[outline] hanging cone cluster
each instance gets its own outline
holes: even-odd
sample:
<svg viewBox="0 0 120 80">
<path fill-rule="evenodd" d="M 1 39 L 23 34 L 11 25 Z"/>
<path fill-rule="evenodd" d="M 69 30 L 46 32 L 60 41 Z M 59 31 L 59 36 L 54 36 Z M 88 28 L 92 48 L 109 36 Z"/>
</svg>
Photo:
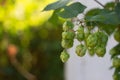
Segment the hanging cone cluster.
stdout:
<svg viewBox="0 0 120 80">
<path fill-rule="evenodd" d="M 66 62 L 67 61 L 69 57 L 68 58 L 69 53 L 67 53 L 66 49 L 68 49 L 72 47 L 73 47 L 74 39 L 76 39 L 81 43 L 77 45 L 75 49 L 75 52 L 77 56 L 83 57 L 86 54 L 87 50 L 90 56 L 94 56 L 95 53 L 98 57 L 103 57 L 105 55 L 106 51 L 106 47 L 108 39 L 108 35 L 103 31 L 98 28 L 98 29 L 94 31 L 94 30 L 93 26 L 92 28 L 85 26 L 81 24 L 75 27 L 78 27 L 76 31 L 74 29 L 75 25 L 70 21 L 66 21 L 63 25 L 62 39 L 61 44 L 64 49 L 62 53 L 61 51 L 61 55 L 60 57 L 62 61 L 62 62 Z M 67 54 L 67 58 L 66 56 Z"/>
</svg>

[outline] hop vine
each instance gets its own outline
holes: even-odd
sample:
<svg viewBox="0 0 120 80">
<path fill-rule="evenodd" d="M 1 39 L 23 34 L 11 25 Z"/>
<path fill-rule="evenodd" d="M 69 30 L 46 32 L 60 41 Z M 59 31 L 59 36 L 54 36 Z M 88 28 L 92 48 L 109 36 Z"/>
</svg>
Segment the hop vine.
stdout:
<svg viewBox="0 0 120 80">
<path fill-rule="evenodd" d="M 76 46 L 75 51 L 76 55 L 80 57 L 86 56 L 85 55 L 87 52 L 87 50 L 90 56 L 94 56 L 95 54 L 99 57 L 103 57 L 105 55 L 106 51 L 106 47 L 108 40 L 108 35 L 98 27 L 97 27 L 96 31 L 93 27 L 88 27 L 85 25 L 85 21 L 84 24 L 84 26 L 81 22 L 79 25 L 77 25 L 71 21 L 69 20 L 67 20 L 63 25 L 62 39 L 61 44 L 64 49 L 62 53 L 61 54 L 60 59 L 61 57 L 62 62 L 66 62 L 68 59 L 70 57 L 65 57 L 67 58 L 66 60 L 62 60 L 65 58 L 63 53 L 65 49 L 66 53 L 68 51 L 66 50 L 72 47 L 73 47 L 74 43 L 74 39 L 78 40 L 79 42 L 80 43 Z M 77 28 L 77 30 L 74 30 L 74 28 Z M 68 52 L 67 55 L 69 54 Z"/>
</svg>

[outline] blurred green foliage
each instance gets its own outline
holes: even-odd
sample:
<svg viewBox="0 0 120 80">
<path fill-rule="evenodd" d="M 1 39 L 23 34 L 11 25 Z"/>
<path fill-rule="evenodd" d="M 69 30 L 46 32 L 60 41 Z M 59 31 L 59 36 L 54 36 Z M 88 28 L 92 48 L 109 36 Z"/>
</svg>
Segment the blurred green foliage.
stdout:
<svg viewBox="0 0 120 80">
<path fill-rule="evenodd" d="M 61 22 L 54 19 L 57 19 L 58 19 L 56 15 L 54 16 L 55 15 L 52 16 L 53 20 L 53 22 L 51 18 L 49 21 L 47 21 L 51 14 L 51 12 L 49 13 L 44 12 L 40 12 L 45 5 L 46 4 L 52 1 L 47 0 L 16 0 L 0 0 L 0 80 L 26 80 L 15 68 L 10 62 L 7 50 L 8 44 L 14 44 L 18 49 L 17 58 L 22 67 L 23 67 L 29 72 L 36 76 L 38 80 L 63 80 L 63 65 L 59 58 L 59 54 L 62 50 L 61 46 L 60 45 L 61 35 L 60 35 L 62 30 L 61 29 Z M 56 23 L 55 25 L 54 25 L 54 20 L 57 22 Z M 53 1 L 55 0 L 51 0 Z"/>
</svg>

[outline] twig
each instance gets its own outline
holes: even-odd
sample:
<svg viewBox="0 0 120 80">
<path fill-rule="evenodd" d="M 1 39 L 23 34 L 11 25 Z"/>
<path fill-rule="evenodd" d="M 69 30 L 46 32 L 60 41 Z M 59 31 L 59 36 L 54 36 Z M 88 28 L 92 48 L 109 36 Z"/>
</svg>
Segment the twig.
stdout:
<svg viewBox="0 0 120 80">
<path fill-rule="evenodd" d="M 37 80 L 37 79 L 34 75 L 30 73 L 20 65 L 20 64 L 17 60 L 16 58 L 11 58 L 10 60 L 12 65 L 15 67 L 18 72 L 20 72 L 20 74 L 26 78 L 28 80 Z"/>
<path fill-rule="evenodd" d="M 9 44 L 7 49 L 8 53 L 8 56 L 11 63 L 18 72 L 28 80 L 37 80 L 36 76 L 35 76 L 27 71 L 22 65 L 21 67 L 21 65 L 18 60 L 17 61 L 16 55 L 18 51 L 18 48 L 13 44 Z"/>
<path fill-rule="evenodd" d="M 97 0 L 93 0 L 96 2 L 104 8 L 104 5 L 100 2 Z"/>
</svg>

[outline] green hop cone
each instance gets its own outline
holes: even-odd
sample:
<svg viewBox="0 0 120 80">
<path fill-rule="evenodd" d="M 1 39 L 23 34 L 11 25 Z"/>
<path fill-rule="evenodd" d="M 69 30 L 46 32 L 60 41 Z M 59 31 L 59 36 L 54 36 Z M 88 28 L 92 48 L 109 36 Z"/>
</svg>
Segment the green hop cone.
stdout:
<svg viewBox="0 0 120 80">
<path fill-rule="evenodd" d="M 118 42 L 120 42 L 120 29 L 117 29 L 114 33 L 114 39 Z"/>
<path fill-rule="evenodd" d="M 113 48 L 111 49 L 110 49 L 109 53 L 111 54 L 109 55 L 113 55 L 117 54 L 116 50 L 117 49 Z"/>
<path fill-rule="evenodd" d="M 76 35 L 76 39 L 79 41 L 83 41 L 84 39 L 84 28 L 81 26 L 80 26 L 77 31 Z"/>
<path fill-rule="evenodd" d="M 84 27 L 80 26 L 79 26 L 77 30 L 77 32 L 84 33 Z"/>
<path fill-rule="evenodd" d="M 101 44 L 99 45 L 103 44 L 101 45 L 106 46 L 108 40 L 108 36 L 103 32 L 96 32 L 96 34 L 98 37 L 98 45 Z"/>
<path fill-rule="evenodd" d="M 84 39 L 84 33 L 81 33 L 77 32 L 76 37 L 77 40 L 79 41 L 83 41 Z"/>
<path fill-rule="evenodd" d="M 120 67 L 120 58 L 116 57 L 114 57 L 112 63 L 113 67 L 117 68 Z"/>
<path fill-rule="evenodd" d="M 106 52 L 106 48 L 104 47 L 98 46 L 96 47 L 95 48 L 95 52 L 98 57 L 103 57 L 104 56 Z"/>
<path fill-rule="evenodd" d="M 72 31 L 65 31 L 67 32 L 62 32 L 62 38 L 65 39 L 74 39 L 75 35 L 76 34 Z"/>
<path fill-rule="evenodd" d="M 85 39 L 87 39 L 90 34 L 90 33 L 91 32 L 87 31 L 84 33 Z"/>
<path fill-rule="evenodd" d="M 66 21 L 65 23 L 64 21 L 63 27 L 63 31 L 67 31 L 73 29 L 74 25 L 71 21 Z"/>
<path fill-rule="evenodd" d="M 66 48 L 71 48 L 73 45 L 73 40 L 69 39 L 62 39 L 61 45 L 62 47 L 68 49 Z"/>
<path fill-rule="evenodd" d="M 95 55 L 94 49 L 88 49 L 88 52 L 90 56 L 94 56 L 94 53 Z"/>
<path fill-rule="evenodd" d="M 78 56 L 83 57 L 85 55 L 86 51 L 86 47 L 82 44 L 76 46 L 76 50 L 75 51 Z"/>
<path fill-rule="evenodd" d="M 61 52 L 60 58 L 62 62 L 65 62 L 69 59 L 70 55 L 66 52 L 68 51 L 64 50 Z"/>
<path fill-rule="evenodd" d="M 102 35 L 101 40 L 103 45 L 104 43 L 106 45 L 108 41 L 108 36 L 104 33 L 100 34 Z"/>
<path fill-rule="evenodd" d="M 87 47 L 94 48 L 96 45 L 98 41 L 98 38 L 96 34 L 90 34 L 86 40 Z"/>
<path fill-rule="evenodd" d="M 110 55 L 115 56 L 115 55 L 119 55 L 120 53 L 120 43 L 115 46 L 109 51 Z"/>
</svg>

